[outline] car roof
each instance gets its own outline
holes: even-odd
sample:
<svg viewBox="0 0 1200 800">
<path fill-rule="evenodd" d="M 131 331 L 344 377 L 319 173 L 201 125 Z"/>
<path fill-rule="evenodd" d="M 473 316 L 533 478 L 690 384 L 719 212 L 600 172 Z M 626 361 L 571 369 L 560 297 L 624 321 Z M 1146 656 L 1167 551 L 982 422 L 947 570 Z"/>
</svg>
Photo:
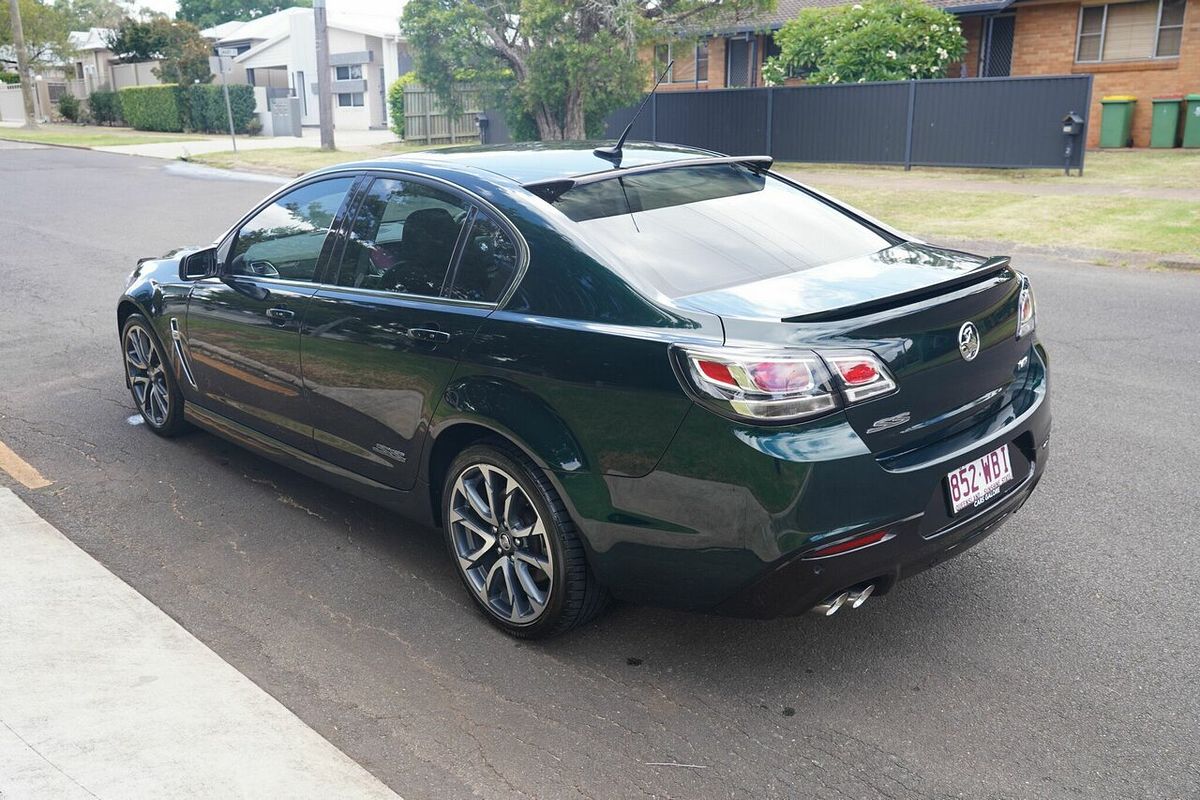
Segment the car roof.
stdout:
<svg viewBox="0 0 1200 800">
<path fill-rule="evenodd" d="M 409 153 L 354 164 L 359 167 L 397 167 L 403 165 L 425 165 L 442 169 L 471 171 L 484 170 L 521 184 L 580 176 L 614 168 L 612 163 L 593 154 L 594 148 L 610 143 L 602 142 L 574 141 L 570 142 L 536 142 L 483 146 L 454 147 Z M 711 151 L 677 145 L 628 141 L 623 148 L 621 168 L 717 155 Z"/>
</svg>

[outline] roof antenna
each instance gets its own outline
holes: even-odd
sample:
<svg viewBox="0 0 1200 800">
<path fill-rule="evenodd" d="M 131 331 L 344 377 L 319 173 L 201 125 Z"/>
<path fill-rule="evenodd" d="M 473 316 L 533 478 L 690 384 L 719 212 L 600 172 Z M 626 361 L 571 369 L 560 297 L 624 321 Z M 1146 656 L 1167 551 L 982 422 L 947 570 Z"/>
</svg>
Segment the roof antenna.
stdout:
<svg viewBox="0 0 1200 800">
<path fill-rule="evenodd" d="M 621 165 L 623 146 L 634 124 L 641 114 L 647 104 L 654 95 L 659 86 L 673 66 L 674 61 L 672 58 L 668 63 L 656 81 L 650 93 L 646 96 L 614 146 L 597 148 L 593 151 L 594 155 L 609 161 L 617 167 Z"/>
</svg>

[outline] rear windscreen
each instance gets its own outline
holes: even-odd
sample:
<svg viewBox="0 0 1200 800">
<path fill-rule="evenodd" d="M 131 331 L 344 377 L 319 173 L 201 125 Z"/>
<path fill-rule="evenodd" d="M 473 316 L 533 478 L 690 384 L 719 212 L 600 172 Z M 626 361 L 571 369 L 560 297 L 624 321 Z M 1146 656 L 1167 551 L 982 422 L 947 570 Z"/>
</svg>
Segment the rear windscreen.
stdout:
<svg viewBox="0 0 1200 800">
<path fill-rule="evenodd" d="M 672 168 L 586 184 L 570 189 L 553 201 L 554 206 L 578 223 L 585 239 L 610 254 L 615 268 L 670 298 L 675 298 L 769 278 L 875 252 L 895 244 L 879 232 L 821 200 L 774 177 L 735 163 Z"/>
</svg>

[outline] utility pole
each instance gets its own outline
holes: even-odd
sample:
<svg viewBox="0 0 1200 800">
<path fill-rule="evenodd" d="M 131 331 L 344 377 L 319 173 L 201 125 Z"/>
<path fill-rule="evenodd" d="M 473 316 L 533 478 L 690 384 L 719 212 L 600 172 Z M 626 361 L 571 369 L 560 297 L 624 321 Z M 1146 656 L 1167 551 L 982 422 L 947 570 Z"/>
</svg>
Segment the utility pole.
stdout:
<svg viewBox="0 0 1200 800">
<path fill-rule="evenodd" d="M 321 149 L 331 151 L 335 149 L 329 51 L 328 38 L 326 0 L 313 0 L 317 64 L 318 106 L 320 121 L 320 133 Z"/>
<path fill-rule="evenodd" d="M 25 123 L 24 127 L 30 129 L 37 127 L 32 84 L 19 6 L 19 0 L 9 0 L 13 45 L 17 55 L 19 73 L 24 105 Z"/>
</svg>

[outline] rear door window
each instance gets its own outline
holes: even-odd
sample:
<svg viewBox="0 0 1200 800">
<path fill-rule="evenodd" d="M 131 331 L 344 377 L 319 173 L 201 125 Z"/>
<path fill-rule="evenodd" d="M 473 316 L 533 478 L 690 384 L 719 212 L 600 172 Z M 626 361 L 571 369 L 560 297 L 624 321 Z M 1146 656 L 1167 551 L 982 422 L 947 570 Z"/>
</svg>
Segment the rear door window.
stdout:
<svg viewBox="0 0 1200 800">
<path fill-rule="evenodd" d="M 672 168 L 585 184 L 564 192 L 552 204 L 578 224 L 584 238 L 611 255 L 610 266 L 635 281 L 672 298 L 743 284 L 877 252 L 894 244 L 886 235 L 822 200 L 779 179 L 736 163 Z"/>
<path fill-rule="evenodd" d="M 336 284 L 344 286 L 432 297 L 441 295 L 449 269 L 470 205 L 451 194 L 418 182 L 394 179 L 376 178 L 360 203 L 342 256 Z"/>
</svg>

